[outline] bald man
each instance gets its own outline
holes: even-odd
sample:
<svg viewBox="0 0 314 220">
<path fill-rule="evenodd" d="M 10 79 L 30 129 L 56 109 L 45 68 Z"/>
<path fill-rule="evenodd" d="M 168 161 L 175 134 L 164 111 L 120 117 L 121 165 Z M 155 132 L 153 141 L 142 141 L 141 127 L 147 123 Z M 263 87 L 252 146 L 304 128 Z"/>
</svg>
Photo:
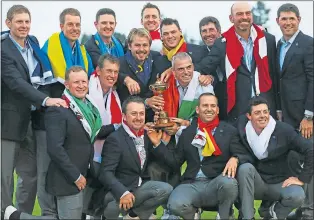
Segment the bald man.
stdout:
<svg viewBox="0 0 314 220">
<path fill-rule="evenodd" d="M 216 94 L 221 101 L 220 106 L 220 118 L 229 122 L 234 123 L 240 115 L 245 114 L 249 101 L 253 96 L 260 95 L 266 98 L 271 107 L 271 114 L 275 117 L 275 98 L 273 77 L 276 71 L 275 66 L 276 42 L 274 36 L 265 32 L 259 27 L 253 23 L 252 6 L 246 2 L 237 2 L 231 6 L 231 11 L 229 18 L 233 25 L 230 29 L 223 33 L 221 38 L 216 40 L 207 57 L 203 58 L 200 64 L 201 72 L 209 73 L 215 76 L 215 80 L 220 81 L 216 71 L 217 67 L 220 67 L 223 77 L 221 81 L 223 88 L 221 93 Z"/>
</svg>

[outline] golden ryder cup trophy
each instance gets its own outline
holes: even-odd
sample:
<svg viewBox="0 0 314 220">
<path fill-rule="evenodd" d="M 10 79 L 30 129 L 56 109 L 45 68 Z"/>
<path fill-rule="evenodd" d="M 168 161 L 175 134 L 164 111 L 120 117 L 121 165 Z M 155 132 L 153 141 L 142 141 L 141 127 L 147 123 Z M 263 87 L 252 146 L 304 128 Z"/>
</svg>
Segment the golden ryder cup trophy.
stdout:
<svg viewBox="0 0 314 220">
<path fill-rule="evenodd" d="M 174 125 L 176 123 L 174 122 L 170 122 L 170 119 L 168 118 L 168 114 L 166 111 L 160 110 L 158 119 L 155 123 L 154 128 L 157 129 L 161 129 L 166 127 L 170 127 Z M 161 81 L 159 77 L 157 75 L 157 79 L 155 83 L 150 85 L 149 88 L 149 89 L 155 93 L 157 93 L 159 97 L 163 97 L 163 92 L 168 88 L 168 84 Z"/>
</svg>

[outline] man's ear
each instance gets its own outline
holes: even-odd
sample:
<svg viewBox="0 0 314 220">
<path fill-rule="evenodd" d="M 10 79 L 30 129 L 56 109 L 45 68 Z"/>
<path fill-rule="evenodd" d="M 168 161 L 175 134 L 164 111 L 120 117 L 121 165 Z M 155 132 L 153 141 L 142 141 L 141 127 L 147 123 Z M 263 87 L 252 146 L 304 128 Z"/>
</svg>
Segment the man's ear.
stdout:
<svg viewBox="0 0 314 220">
<path fill-rule="evenodd" d="M 126 121 L 126 116 L 123 112 L 122 114 L 122 117 L 123 121 Z"/>
<path fill-rule="evenodd" d="M 11 24 L 12 24 L 10 20 L 8 19 L 5 20 L 6 25 L 8 28 L 9 30 L 11 28 Z"/>
<path fill-rule="evenodd" d="M 196 106 L 196 113 L 199 114 L 199 106 Z"/>
<path fill-rule="evenodd" d="M 64 86 L 67 88 L 65 89 L 69 89 L 69 84 L 67 80 L 64 82 Z"/>
<path fill-rule="evenodd" d="M 251 115 L 248 113 L 246 113 L 246 117 L 250 120 L 251 120 Z"/>
<path fill-rule="evenodd" d="M 64 25 L 65 24 L 60 24 L 60 28 L 63 32 Z"/>
<path fill-rule="evenodd" d="M 96 68 L 97 77 L 98 76 L 100 76 L 100 69 L 98 65 Z"/>
</svg>

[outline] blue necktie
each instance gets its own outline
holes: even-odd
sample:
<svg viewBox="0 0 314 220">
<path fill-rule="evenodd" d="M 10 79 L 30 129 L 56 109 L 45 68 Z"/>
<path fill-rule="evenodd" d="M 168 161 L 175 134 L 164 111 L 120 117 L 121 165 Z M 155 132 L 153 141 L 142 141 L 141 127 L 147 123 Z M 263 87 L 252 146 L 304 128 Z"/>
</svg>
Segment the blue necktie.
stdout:
<svg viewBox="0 0 314 220">
<path fill-rule="evenodd" d="M 290 42 L 285 42 L 287 43 L 283 43 L 281 46 L 280 53 L 280 70 L 282 70 L 282 67 L 284 62 L 285 56 L 287 52 L 286 48 L 290 45 Z"/>
</svg>

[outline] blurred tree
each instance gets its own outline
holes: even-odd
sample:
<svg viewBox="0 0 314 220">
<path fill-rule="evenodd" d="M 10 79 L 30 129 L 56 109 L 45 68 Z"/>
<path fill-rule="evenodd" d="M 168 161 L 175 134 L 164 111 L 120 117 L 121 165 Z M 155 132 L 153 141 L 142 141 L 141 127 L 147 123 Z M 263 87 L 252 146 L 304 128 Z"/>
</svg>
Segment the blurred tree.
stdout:
<svg viewBox="0 0 314 220">
<path fill-rule="evenodd" d="M 81 44 L 85 44 L 85 42 L 92 36 L 85 33 L 84 32 L 81 36 L 80 40 L 79 40 Z"/>
<path fill-rule="evenodd" d="M 262 1 L 257 1 L 257 2 L 255 6 L 254 5 L 252 10 L 253 16 L 253 20 L 255 24 L 260 25 L 264 27 L 265 27 L 265 25 L 269 19 L 269 15 L 270 9 L 267 9 L 264 2 Z"/>
<path fill-rule="evenodd" d="M 127 38 L 125 34 L 119 32 L 115 32 L 114 34 L 114 38 L 115 37 L 121 41 L 122 45 L 125 45 L 125 42 Z"/>
<path fill-rule="evenodd" d="M 124 44 L 126 40 L 126 35 L 119 32 L 115 32 L 114 35 L 116 38 L 120 40 L 123 45 L 124 45 Z M 81 44 L 85 44 L 85 42 L 92 36 L 85 33 L 84 32 L 81 36 L 80 40 Z"/>
</svg>

